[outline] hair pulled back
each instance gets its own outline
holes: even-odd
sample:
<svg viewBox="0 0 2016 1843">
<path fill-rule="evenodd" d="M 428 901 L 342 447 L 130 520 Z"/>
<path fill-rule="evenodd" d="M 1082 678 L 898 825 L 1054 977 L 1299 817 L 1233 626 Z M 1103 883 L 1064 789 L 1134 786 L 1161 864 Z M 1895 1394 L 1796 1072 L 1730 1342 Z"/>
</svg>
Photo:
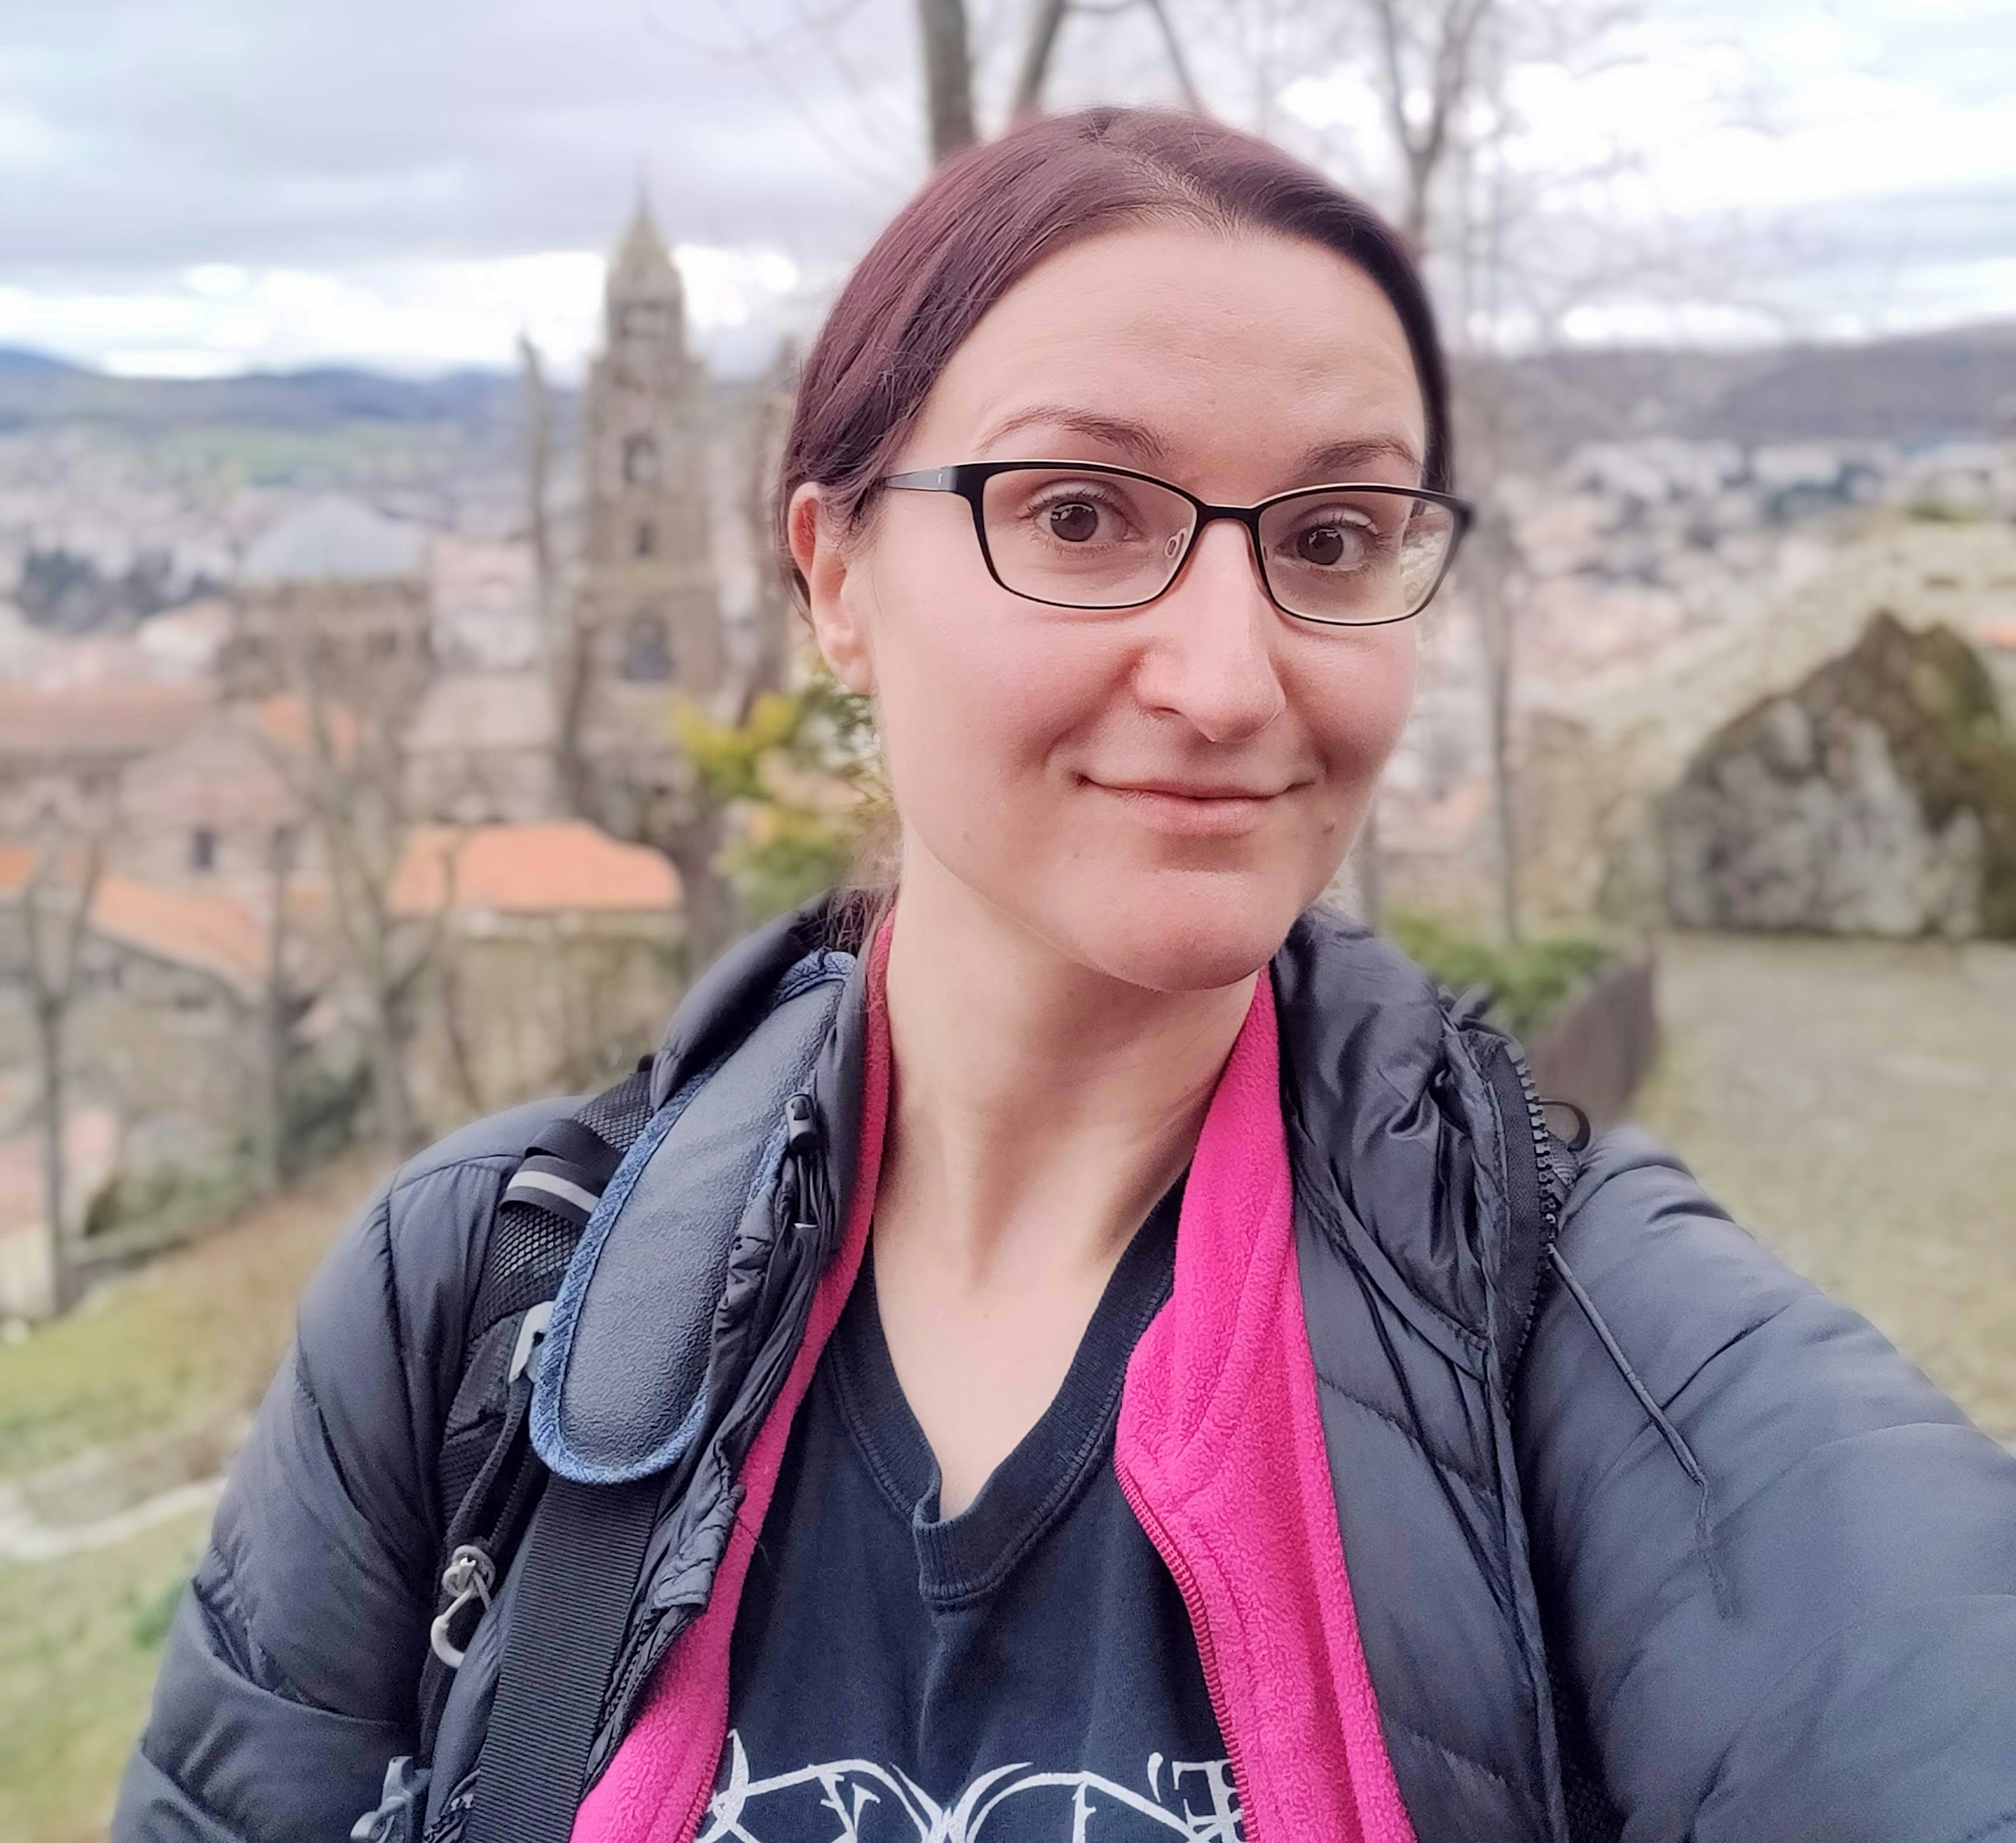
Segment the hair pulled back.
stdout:
<svg viewBox="0 0 2016 1843">
<path fill-rule="evenodd" d="M 1269 232 L 1323 245 L 1367 275 L 1394 307 L 1408 340 L 1425 408 L 1427 445 L 1423 484 L 1446 489 L 1451 472 L 1446 371 L 1432 308 L 1414 261 L 1399 234 L 1367 205 L 1268 142 L 1197 115 L 1104 106 L 1034 120 L 942 164 L 889 224 L 851 275 L 806 358 L 781 466 L 776 509 L 779 552 L 795 585 L 804 587 L 790 560 L 786 523 L 791 496 L 802 483 L 816 482 L 847 524 L 859 521 L 942 370 L 990 308 L 1042 259 L 1092 234 L 1143 221 L 1186 221 L 1229 232 Z"/>
</svg>

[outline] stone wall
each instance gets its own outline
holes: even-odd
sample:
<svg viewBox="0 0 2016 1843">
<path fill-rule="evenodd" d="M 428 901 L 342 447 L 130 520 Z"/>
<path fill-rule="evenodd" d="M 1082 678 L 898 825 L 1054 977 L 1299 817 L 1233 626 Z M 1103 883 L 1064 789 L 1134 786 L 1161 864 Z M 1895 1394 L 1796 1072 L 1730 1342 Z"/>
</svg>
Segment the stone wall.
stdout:
<svg viewBox="0 0 2016 1843">
<path fill-rule="evenodd" d="M 2016 739 L 2003 722 L 1994 682 L 1978 655 L 1949 627 L 1912 632 L 1885 612 L 1873 619 L 1854 646 L 1784 693 L 1759 700 L 1709 738 L 1661 806 L 1669 915 L 1683 925 L 1895 937 L 2016 935 Z"/>
</svg>

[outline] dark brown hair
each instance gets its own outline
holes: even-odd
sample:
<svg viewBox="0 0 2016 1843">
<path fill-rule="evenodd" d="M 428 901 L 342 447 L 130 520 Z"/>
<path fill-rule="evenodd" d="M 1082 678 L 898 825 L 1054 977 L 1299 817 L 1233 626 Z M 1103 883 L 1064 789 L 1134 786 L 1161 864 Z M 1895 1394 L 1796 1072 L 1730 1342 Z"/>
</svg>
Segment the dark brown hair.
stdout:
<svg viewBox="0 0 2016 1843">
<path fill-rule="evenodd" d="M 1446 372 L 1431 305 L 1413 259 L 1399 236 L 1366 205 L 1268 142 L 1200 117 L 1155 110 L 1103 107 L 1035 120 L 942 164 L 891 221 L 851 274 L 807 357 L 782 461 L 776 510 L 780 553 L 794 586 L 804 589 L 790 558 L 787 524 L 790 495 L 807 481 L 822 485 L 849 524 L 861 519 L 942 369 L 990 308 L 1042 258 L 1092 234 L 1132 223 L 1174 219 L 1238 231 L 1266 231 L 1324 245 L 1368 275 L 1394 307 L 1408 340 L 1425 407 L 1427 439 L 1423 485 L 1446 490 L 1451 473 Z"/>
</svg>

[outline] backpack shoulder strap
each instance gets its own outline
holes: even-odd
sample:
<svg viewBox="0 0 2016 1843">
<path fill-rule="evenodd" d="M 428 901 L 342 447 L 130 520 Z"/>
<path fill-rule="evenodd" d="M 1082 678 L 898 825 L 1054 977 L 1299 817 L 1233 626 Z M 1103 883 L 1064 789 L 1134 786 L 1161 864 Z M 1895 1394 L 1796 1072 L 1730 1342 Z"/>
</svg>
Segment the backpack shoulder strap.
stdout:
<svg viewBox="0 0 2016 1843">
<path fill-rule="evenodd" d="M 508 1566 L 546 1485 L 545 1469 L 531 1446 L 527 1424 L 536 1350 L 580 1236 L 607 1183 L 650 1118 L 649 1059 L 617 1083 L 542 1129 L 503 1187 L 491 1222 L 463 1346 L 463 1372 L 436 1465 L 441 1503 L 449 1507 L 440 1554 L 435 1614 L 419 1690 L 422 1756 L 430 1758 L 466 1636 Z"/>
<path fill-rule="evenodd" d="M 525 1565 L 513 1616 L 506 1632 L 495 1700 L 477 1762 L 476 1798 L 462 1843 L 568 1843 L 585 1784 L 588 1765 L 657 1512 L 663 1480 L 655 1477 L 614 1485 L 584 1485 L 559 1478 L 550 1481 L 526 1540 Z"/>
</svg>

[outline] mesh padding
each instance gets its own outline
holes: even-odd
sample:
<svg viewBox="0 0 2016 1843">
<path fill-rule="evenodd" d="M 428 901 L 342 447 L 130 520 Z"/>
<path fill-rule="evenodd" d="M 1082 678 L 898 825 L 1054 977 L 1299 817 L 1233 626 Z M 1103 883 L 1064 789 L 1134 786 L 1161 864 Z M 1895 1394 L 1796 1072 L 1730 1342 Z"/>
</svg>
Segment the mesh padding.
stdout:
<svg viewBox="0 0 2016 1843">
<path fill-rule="evenodd" d="M 620 1153 L 625 1151 L 641 1135 L 651 1115 L 650 1072 L 642 1068 L 588 1103 L 576 1118 Z"/>
<path fill-rule="evenodd" d="M 491 1231 L 489 1250 L 471 1319 L 470 1344 L 502 1319 L 556 1295 L 579 1236 L 574 1225 L 555 1212 L 524 1201 L 511 1200 L 499 1208 Z"/>
<path fill-rule="evenodd" d="M 503 1203 L 497 1211 L 471 1319 L 469 1348 L 502 1319 L 555 1296 L 574 1252 L 579 1232 L 566 1218 L 535 1204 L 516 1199 Z M 641 1068 L 585 1104 L 574 1117 L 580 1124 L 597 1135 L 620 1155 L 635 1143 L 651 1116 L 649 1069 Z"/>
</svg>

